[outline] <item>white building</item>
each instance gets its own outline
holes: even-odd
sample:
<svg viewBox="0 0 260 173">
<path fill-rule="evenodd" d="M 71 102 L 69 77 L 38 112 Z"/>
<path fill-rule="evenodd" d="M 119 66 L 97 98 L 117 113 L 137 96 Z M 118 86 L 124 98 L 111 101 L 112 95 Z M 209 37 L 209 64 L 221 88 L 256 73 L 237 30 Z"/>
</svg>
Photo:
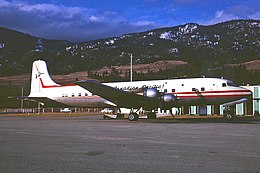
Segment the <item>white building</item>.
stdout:
<svg viewBox="0 0 260 173">
<path fill-rule="evenodd" d="M 248 89 L 252 91 L 252 114 L 259 114 L 260 108 L 260 85 L 255 85 L 253 86 L 243 86 L 243 87 Z"/>
</svg>

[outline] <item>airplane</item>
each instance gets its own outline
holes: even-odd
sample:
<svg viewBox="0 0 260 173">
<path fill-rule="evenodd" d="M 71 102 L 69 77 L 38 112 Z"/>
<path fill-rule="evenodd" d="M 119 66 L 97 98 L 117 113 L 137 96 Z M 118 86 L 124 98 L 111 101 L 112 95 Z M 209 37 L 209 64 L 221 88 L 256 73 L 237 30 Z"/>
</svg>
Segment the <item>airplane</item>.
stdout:
<svg viewBox="0 0 260 173">
<path fill-rule="evenodd" d="M 147 117 L 152 119 L 156 118 L 155 110 L 159 108 L 166 110 L 170 110 L 175 107 L 198 105 L 215 105 L 226 104 L 227 108 L 232 105 L 244 102 L 251 97 L 252 93 L 250 90 L 237 86 L 230 80 L 215 78 L 198 78 L 176 79 L 140 81 L 124 82 L 102 83 L 92 80 L 78 81 L 74 84 L 69 84 L 61 85 L 54 82 L 50 76 L 48 71 L 46 62 L 42 60 L 38 60 L 33 62 L 32 68 L 31 85 L 30 93 L 27 99 L 32 100 L 48 99 L 70 106 L 96 108 L 106 108 L 110 107 L 118 109 L 120 114 L 120 108 L 129 108 L 128 120 L 135 121 L 139 119 L 138 110 L 147 110 Z M 232 118 L 231 111 L 226 111 L 227 117 Z"/>
</svg>

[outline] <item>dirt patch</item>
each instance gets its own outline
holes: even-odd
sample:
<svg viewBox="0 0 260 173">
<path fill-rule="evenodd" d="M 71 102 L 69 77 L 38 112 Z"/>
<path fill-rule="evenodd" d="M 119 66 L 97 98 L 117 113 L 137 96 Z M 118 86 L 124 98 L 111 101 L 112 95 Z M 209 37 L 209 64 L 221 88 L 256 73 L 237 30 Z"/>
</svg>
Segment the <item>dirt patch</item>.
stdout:
<svg viewBox="0 0 260 173">
<path fill-rule="evenodd" d="M 244 62 L 246 63 L 234 64 L 229 64 L 228 66 L 234 67 L 241 66 L 245 66 L 246 69 L 252 71 L 260 71 L 260 60 L 252 60 L 254 61 Z"/>
<path fill-rule="evenodd" d="M 145 73 L 143 74 L 150 72 L 148 71 L 155 73 L 159 71 L 160 70 L 172 69 L 177 67 L 178 66 L 183 66 L 188 65 L 188 63 L 183 61 L 169 60 L 171 61 L 162 60 L 164 61 L 158 61 L 153 63 L 147 64 L 139 64 L 133 65 L 133 71 L 139 73 Z M 113 68 L 122 73 L 125 73 L 126 71 L 130 71 L 130 65 L 126 65 L 122 66 L 112 66 L 111 68 L 107 67 L 104 67 L 100 69 L 93 71 L 99 74 L 101 74 L 105 73 L 105 72 L 109 74 L 112 72 L 112 68 Z"/>
</svg>

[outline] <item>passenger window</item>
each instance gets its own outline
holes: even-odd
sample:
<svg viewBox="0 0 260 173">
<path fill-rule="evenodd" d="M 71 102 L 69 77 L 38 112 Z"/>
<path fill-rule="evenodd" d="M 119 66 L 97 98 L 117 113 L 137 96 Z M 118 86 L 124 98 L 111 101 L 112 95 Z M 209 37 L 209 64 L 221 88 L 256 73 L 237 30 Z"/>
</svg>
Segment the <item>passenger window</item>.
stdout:
<svg viewBox="0 0 260 173">
<path fill-rule="evenodd" d="M 164 92 L 167 93 L 167 89 L 164 89 Z"/>
<path fill-rule="evenodd" d="M 88 96 L 87 92 L 86 94 L 85 92 L 85 96 Z"/>
<path fill-rule="evenodd" d="M 172 89 L 172 92 L 175 92 L 175 89 Z"/>
<path fill-rule="evenodd" d="M 195 93 L 196 89 L 197 88 L 192 88 L 192 92 L 193 90 Z"/>
<path fill-rule="evenodd" d="M 75 96 L 73 92 L 72 95 L 73 98 Z"/>
<path fill-rule="evenodd" d="M 203 87 L 202 86 L 201 91 L 205 91 L 205 88 Z"/>
<path fill-rule="evenodd" d="M 81 96 L 81 93 L 78 93 L 78 96 Z"/>
<path fill-rule="evenodd" d="M 228 85 L 226 83 L 222 83 L 222 87 L 226 87 Z"/>
</svg>

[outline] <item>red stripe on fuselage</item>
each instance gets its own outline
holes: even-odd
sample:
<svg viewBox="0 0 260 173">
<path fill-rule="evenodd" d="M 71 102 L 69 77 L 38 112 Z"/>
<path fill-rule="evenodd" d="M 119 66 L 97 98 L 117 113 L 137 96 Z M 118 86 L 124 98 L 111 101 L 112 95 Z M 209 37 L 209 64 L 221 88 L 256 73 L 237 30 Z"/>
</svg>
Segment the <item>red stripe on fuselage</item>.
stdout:
<svg viewBox="0 0 260 173">
<path fill-rule="evenodd" d="M 214 91 L 203 91 L 199 92 L 201 91 L 195 92 L 174 92 L 171 94 L 178 94 L 176 95 L 181 94 L 208 94 L 208 93 L 212 94 L 215 93 L 213 94 L 224 93 L 233 93 L 244 92 L 248 92 L 250 91 L 242 90 L 216 90 Z"/>
<path fill-rule="evenodd" d="M 40 80 L 42 88 L 51 88 L 64 87 L 74 86 L 78 86 L 79 85 L 73 84 L 59 85 L 53 85 L 45 86 L 41 78 L 40 79 Z"/>
<path fill-rule="evenodd" d="M 87 99 L 85 98 L 91 99 L 102 98 L 99 96 L 95 95 L 93 96 L 72 96 L 74 97 L 70 96 L 62 97 L 63 98 L 69 98 L 82 99 Z"/>
<path fill-rule="evenodd" d="M 185 99 L 192 98 L 190 99 L 199 98 L 203 98 L 207 99 L 212 98 L 217 98 L 236 97 L 246 97 L 251 96 L 251 92 L 244 90 L 224 90 L 220 91 L 212 91 L 194 92 L 185 92 L 171 93 L 177 96 L 177 98 L 181 98 Z"/>
<path fill-rule="evenodd" d="M 226 95 L 208 95 L 202 96 L 204 95 L 189 96 L 178 96 L 177 94 L 177 98 L 189 99 L 190 98 L 203 98 L 207 99 L 212 98 L 226 98 L 226 97 L 230 98 L 235 97 L 240 97 L 238 98 L 243 97 L 249 96 L 246 94 L 235 95 L 233 94 L 228 94 Z"/>
</svg>

